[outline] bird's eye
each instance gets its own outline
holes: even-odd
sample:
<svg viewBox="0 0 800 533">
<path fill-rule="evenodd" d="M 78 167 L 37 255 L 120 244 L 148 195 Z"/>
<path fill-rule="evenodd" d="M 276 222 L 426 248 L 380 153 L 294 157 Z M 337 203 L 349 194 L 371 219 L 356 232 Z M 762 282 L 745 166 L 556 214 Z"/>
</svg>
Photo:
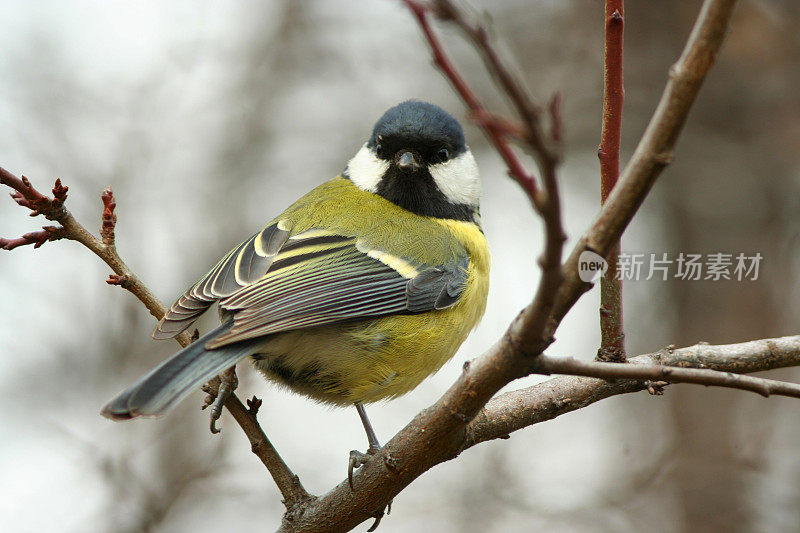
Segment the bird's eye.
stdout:
<svg viewBox="0 0 800 533">
<path fill-rule="evenodd" d="M 384 155 L 384 150 L 381 144 L 379 142 L 375 147 L 375 151 L 376 155 L 380 158 L 383 158 L 385 154 Z"/>
<path fill-rule="evenodd" d="M 436 163 L 437 162 L 441 163 L 445 162 L 449 159 L 450 155 L 448 150 L 445 148 L 441 148 L 436 153 L 435 158 L 434 158 Z"/>
</svg>

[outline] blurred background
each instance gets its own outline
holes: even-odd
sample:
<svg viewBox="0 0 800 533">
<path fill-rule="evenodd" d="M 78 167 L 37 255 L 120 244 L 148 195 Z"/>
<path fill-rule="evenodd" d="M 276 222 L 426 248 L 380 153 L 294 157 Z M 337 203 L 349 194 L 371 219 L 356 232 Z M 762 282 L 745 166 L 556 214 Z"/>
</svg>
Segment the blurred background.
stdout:
<svg viewBox="0 0 800 533">
<path fill-rule="evenodd" d="M 69 208 L 89 229 L 98 229 L 102 188 L 112 186 L 118 202 L 117 246 L 122 256 L 166 303 L 171 301 L 227 251 L 311 188 L 341 171 L 385 109 L 411 96 L 437 103 L 464 120 L 465 110 L 436 69 L 411 17 L 396 0 L 260 2 L 31 2 L 6 0 L 0 4 L 0 164 L 46 191 L 57 176 L 70 187 Z M 178 348 L 175 343 L 151 341 L 152 317 L 130 293 L 103 283 L 110 270 L 77 243 L 62 242 L 0 254 L 0 435 L 0 531 L 82 532 L 272 531 L 283 512 L 278 491 L 234 422 L 224 415 L 221 436 L 210 436 L 200 391 L 165 418 L 115 425 L 97 413 L 110 397 Z M 662 398 L 641 393 L 612 399 L 470 450 L 425 474 L 396 498 L 380 532 L 431 531 L 783 531 L 800 529 L 800 404 L 795 400 L 684 385 L 669 387 Z M 676 161 L 666 170 L 622 241 L 624 252 L 762 253 L 758 281 L 627 281 L 624 291 L 628 353 L 652 352 L 669 344 L 726 343 L 798 333 L 800 302 L 800 4 L 789 0 L 742 0 L 718 63 L 711 72 L 678 146 Z M 600 0 L 471 1 L 492 14 L 501 49 L 540 102 L 561 91 L 567 155 L 561 173 L 567 230 L 572 244 L 598 211 L 603 31 L 603 6 Z M 482 213 L 494 260 L 487 316 L 451 363 L 413 392 L 396 401 L 368 408 L 382 442 L 446 390 L 463 365 L 494 342 L 530 298 L 539 275 L 535 260 L 541 246 L 541 225 L 478 129 L 465 125 L 485 181 Z M 329 409 L 264 382 L 242 364 L 240 395 L 264 398 L 259 417 L 266 432 L 311 493 L 321 494 L 345 478 L 348 450 L 367 446 L 355 410 Z M 626 2 L 624 162 L 635 147 L 699 10 L 700 1 L 630 1 Z M 550 353 L 592 359 L 599 345 L 597 288 L 584 296 L 559 330 Z M 506 110 L 475 54 L 452 28 L 444 27 L 443 37 L 459 67 L 494 110 Z M 0 202 L 0 235 L 16 236 L 41 226 L 7 197 Z M 783 370 L 770 377 L 800 381 L 800 370 Z M 512 383 L 514 389 L 542 379 Z"/>
</svg>

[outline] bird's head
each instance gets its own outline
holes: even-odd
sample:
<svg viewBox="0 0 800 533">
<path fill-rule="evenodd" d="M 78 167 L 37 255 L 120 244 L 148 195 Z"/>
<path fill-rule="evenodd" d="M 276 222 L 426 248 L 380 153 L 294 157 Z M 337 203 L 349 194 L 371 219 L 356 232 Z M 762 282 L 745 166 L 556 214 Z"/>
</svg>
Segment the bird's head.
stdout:
<svg viewBox="0 0 800 533">
<path fill-rule="evenodd" d="M 425 102 L 410 100 L 389 109 L 377 122 L 369 139 L 349 162 L 344 175 L 360 188 L 379 195 L 403 208 L 420 215 L 461 220 L 474 220 L 478 211 L 480 196 L 480 181 L 476 163 L 465 141 L 463 129 L 456 119 L 439 107 Z"/>
</svg>

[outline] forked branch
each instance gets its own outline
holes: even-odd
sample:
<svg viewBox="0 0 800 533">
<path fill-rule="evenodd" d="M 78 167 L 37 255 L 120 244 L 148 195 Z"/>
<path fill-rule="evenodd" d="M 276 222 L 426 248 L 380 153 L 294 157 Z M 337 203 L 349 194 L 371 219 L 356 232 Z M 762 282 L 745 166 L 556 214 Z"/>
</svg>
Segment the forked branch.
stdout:
<svg viewBox="0 0 800 533">
<path fill-rule="evenodd" d="M 493 398 L 467 428 L 465 448 L 488 440 L 507 437 L 510 433 L 582 408 L 608 397 L 647 389 L 649 380 L 656 379 L 679 383 L 682 376 L 693 378 L 704 374 L 693 369 L 704 369 L 714 380 L 729 379 L 731 384 L 744 378 L 754 381 L 753 391 L 763 395 L 774 394 L 776 389 L 787 387 L 793 390 L 789 396 L 794 396 L 799 385 L 737 375 L 800 365 L 800 335 L 725 345 L 710 345 L 701 343 L 685 348 L 668 347 L 660 351 L 631 358 L 626 365 L 548 358 L 553 361 L 551 369 L 559 368 L 568 373 L 583 374 L 576 365 L 607 368 L 606 380 L 595 377 L 557 377 L 527 388 L 506 393 Z M 721 385 L 713 382 L 690 381 L 707 385 Z M 623 379 L 625 372 L 636 379 Z"/>
</svg>

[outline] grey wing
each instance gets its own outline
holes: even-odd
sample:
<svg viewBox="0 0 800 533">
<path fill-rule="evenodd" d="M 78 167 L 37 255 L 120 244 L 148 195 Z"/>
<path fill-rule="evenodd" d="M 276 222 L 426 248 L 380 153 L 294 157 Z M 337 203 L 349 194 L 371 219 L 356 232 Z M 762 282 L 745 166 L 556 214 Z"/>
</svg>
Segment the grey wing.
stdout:
<svg viewBox="0 0 800 533">
<path fill-rule="evenodd" d="M 159 340 L 172 338 L 185 330 L 216 301 L 230 295 L 261 278 L 269 269 L 278 252 L 287 240 L 290 233 L 281 227 L 281 222 L 269 226 L 232 250 L 200 280 L 175 302 L 160 321 L 153 334 L 153 338 Z"/>
<path fill-rule="evenodd" d="M 311 247 L 301 254 L 296 250 L 285 258 L 282 250 L 274 261 L 269 272 L 259 281 L 220 301 L 220 308 L 234 316 L 232 328 L 226 333 L 210 341 L 206 346 L 210 349 L 253 338 L 285 331 L 398 313 L 417 313 L 446 308 L 455 304 L 462 293 L 468 277 L 468 259 L 466 255 L 446 265 L 432 267 L 416 266 L 401 258 L 379 250 L 371 249 L 356 241 L 340 242 L 329 248 Z"/>
<path fill-rule="evenodd" d="M 445 309 L 455 304 L 462 292 L 467 279 L 468 260 L 465 256 L 461 261 L 451 263 L 445 266 L 429 268 L 423 271 L 417 276 L 409 281 L 407 287 L 408 309 L 412 312 L 422 312 L 434 309 Z"/>
</svg>

